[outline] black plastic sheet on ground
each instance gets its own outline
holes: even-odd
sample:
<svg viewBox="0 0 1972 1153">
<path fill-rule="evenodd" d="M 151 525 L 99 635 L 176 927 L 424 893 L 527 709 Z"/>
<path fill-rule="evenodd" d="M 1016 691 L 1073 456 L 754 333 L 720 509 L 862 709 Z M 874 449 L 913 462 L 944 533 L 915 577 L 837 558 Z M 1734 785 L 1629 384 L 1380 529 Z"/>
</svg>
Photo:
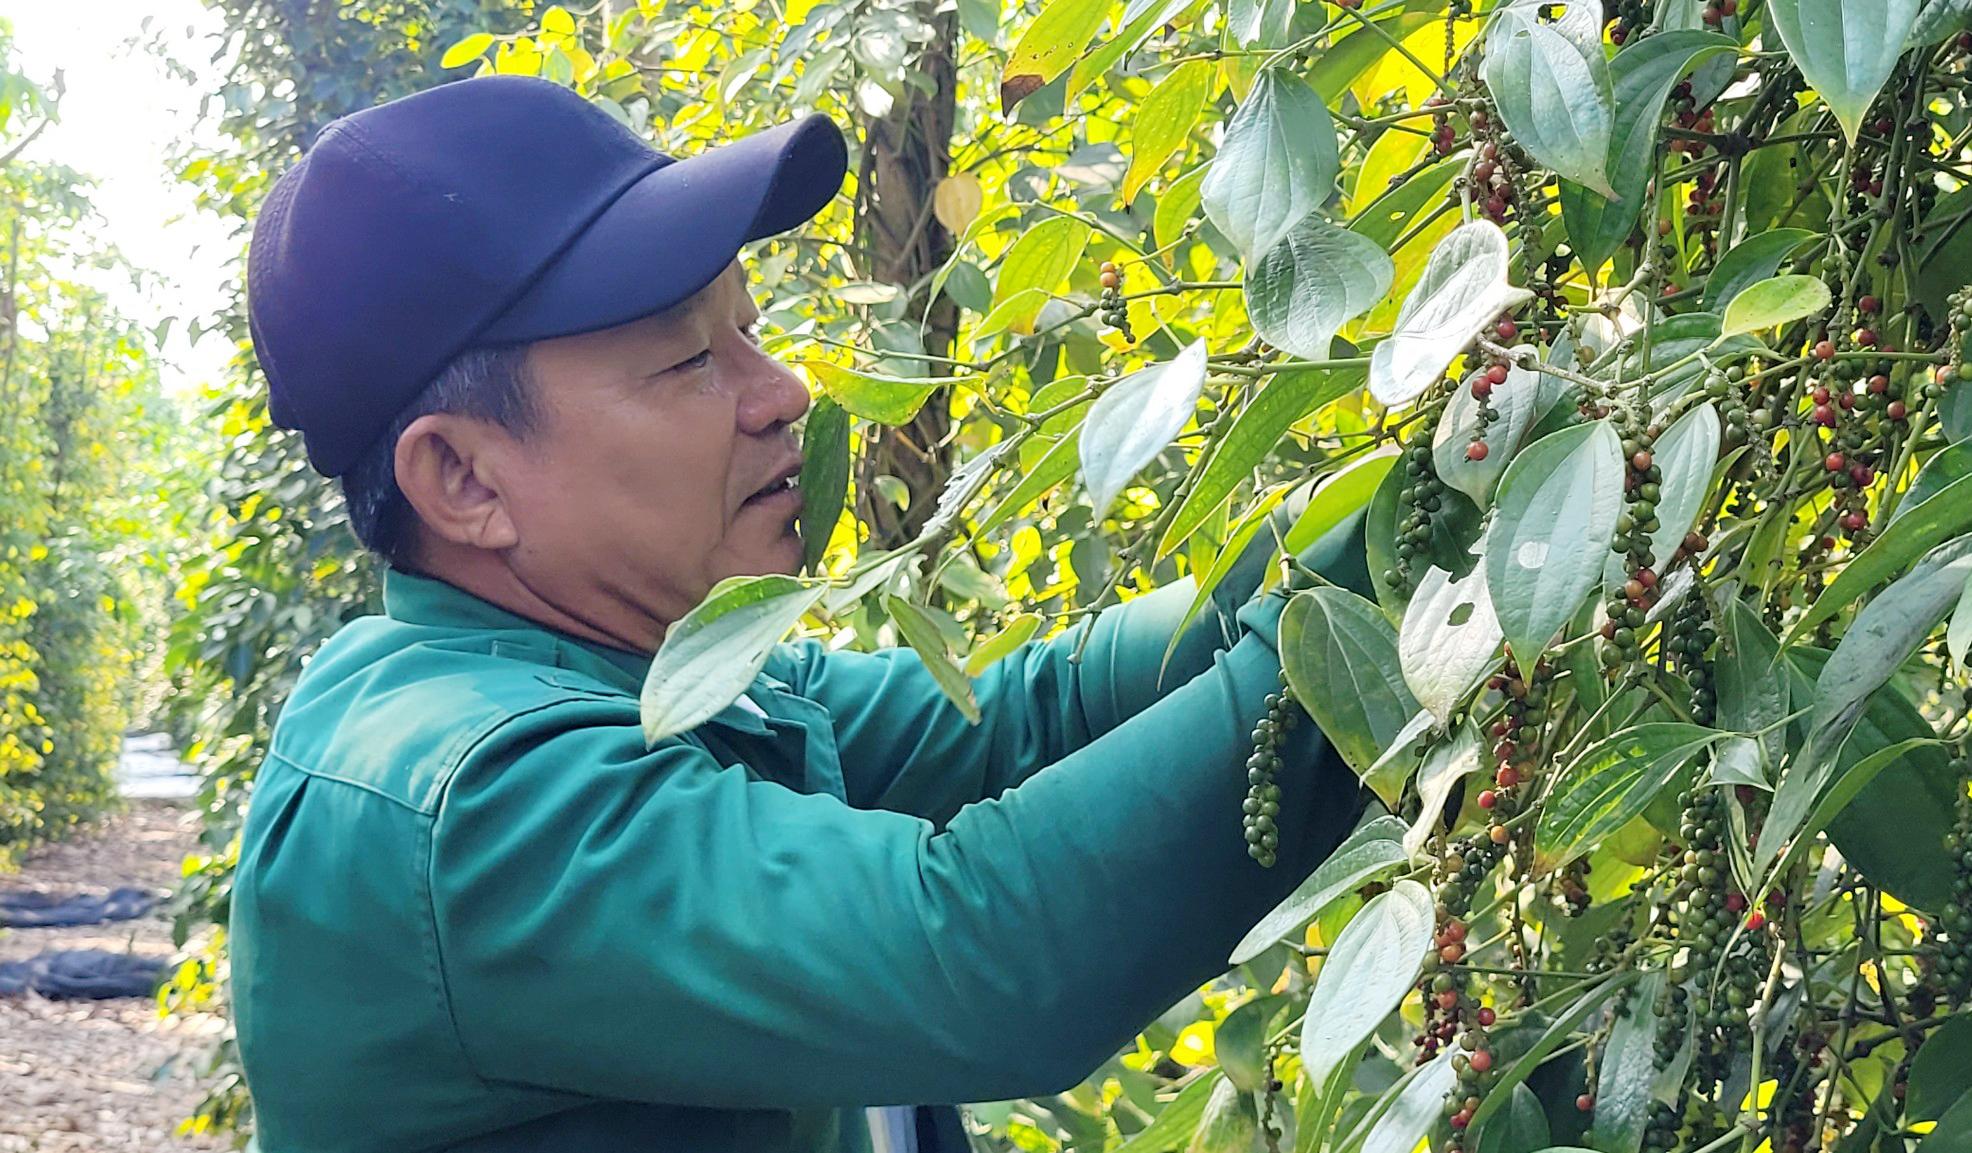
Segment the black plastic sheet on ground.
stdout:
<svg viewBox="0 0 1972 1153">
<path fill-rule="evenodd" d="M 0 927 L 33 928 L 79 926 L 136 918 L 148 912 L 158 901 L 157 897 L 144 889 L 132 887 L 118 887 L 101 896 L 26 892 L 0 893 Z"/>
<path fill-rule="evenodd" d="M 166 964 L 164 960 L 95 949 L 44 952 L 24 961 L 0 963 L 0 996 L 18 996 L 31 992 L 50 999 L 98 999 L 151 996 L 162 979 Z"/>
</svg>

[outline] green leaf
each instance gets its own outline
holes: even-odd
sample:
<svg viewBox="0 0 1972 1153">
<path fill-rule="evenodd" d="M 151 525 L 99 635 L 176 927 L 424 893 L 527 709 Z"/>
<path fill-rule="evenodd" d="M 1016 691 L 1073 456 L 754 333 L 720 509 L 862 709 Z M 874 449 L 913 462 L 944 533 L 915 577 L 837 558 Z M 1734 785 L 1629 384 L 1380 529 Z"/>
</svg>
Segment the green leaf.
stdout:
<svg viewBox="0 0 1972 1153">
<path fill-rule="evenodd" d="M 1409 402 L 1438 381 L 1456 356 L 1471 342 L 1482 327 L 1494 321 L 1498 314 L 1532 295 L 1507 283 L 1508 246 L 1504 232 L 1489 221 L 1475 220 L 1457 228 L 1435 248 L 1419 281 L 1400 308 L 1394 331 L 1373 350 L 1369 379 L 1370 392 L 1382 405 L 1393 408 Z"/>
<path fill-rule="evenodd" d="M 1283 540 L 1284 552 L 1299 554 L 1369 503 L 1384 478 L 1401 457 L 1397 451 L 1389 450 L 1376 455 L 1359 458 L 1321 482 L 1301 515 L 1289 529 Z"/>
<path fill-rule="evenodd" d="M 1608 63 L 1614 107 L 1607 172 L 1616 195 L 1613 200 L 1573 182 L 1563 182 L 1559 191 L 1565 230 L 1583 266 L 1594 271 L 1608 261 L 1637 226 L 1651 172 L 1655 170 L 1655 149 L 1663 108 L 1679 79 L 1703 60 L 1737 51 L 1737 43 L 1725 36 L 1694 30 L 1674 30 L 1648 36 L 1625 47 Z"/>
<path fill-rule="evenodd" d="M 1426 951 L 1431 947 L 1435 925 L 1431 893 L 1414 880 L 1399 880 L 1393 888 L 1371 899 L 1351 920 L 1334 943 L 1316 981 L 1302 1024 L 1300 1052 L 1304 1070 L 1318 1084 L 1322 1084 L 1402 1001 L 1415 982 Z"/>
<path fill-rule="evenodd" d="M 1191 60 L 1177 66 L 1146 94 L 1131 119 L 1131 160 L 1122 185 L 1122 201 L 1127 205 L 1186 140 L 1217 78 L 1217 66 L 1209 60 Z"/>
<path fill-rule="evenodd" d="M 803 438 L 804 457 L 798 483 L 803 502 L 798 521 L 803 541 L 803 567 L 812 570 L 819 564 L 845 503 L 849 476 L 849 418 L 846 411 L 826 396 L 816 402 L 807 416 Z"/>
<path fill-rule="evenodd" d="M 1294 0 L 1230 0 L 1226 29 L 1240 48 L 1250 48 L 1255 46 L 1278 47 L 1284 42 L 1294 14 Z"/>
<path fill-rule="evenodd" d="M 1251 961 L 1329 909 L 1337 901 L 1401 866 L 1407 858 L 1400 842 L 1406 826 L 1395 816 L 1380 816 L 1357 828 L 1314 872 L 1246 934 L 1232 952 L 1228 964 L 1236 967 Z"/>
<path fill-rule="evenodd" d="M 1020 613 L 1004 628 L 975 647 L 968 655 L 964 665 L 964 671 L 968 677 L 977 677 L 994 664 L 1008 656 L 1036 635 L 1043 621 L 1039 613 Z"/>
<path fill-rule="evenodd" d="M 1262 996 L 1249 1001 L 1232 1012 L 1214 1028 L 1214 1054 L 1229 1081 L 1243 1093 L 1262 1092 L 1271 1072 L 1265 1057 L 1266 1032 L 1270 1019 L 1279 1006 L 1279 999 Z"/>
<path fill-rule="evenodd" d="M 1729 733 L 1681 722 L 1650 722 L 1628 728 L 1587 748 L 1564 772 L 1538 818 L 1535 834 L 1535 868 L 1543 874 L 1559 869 L 1644 812 L 1658 793 L 1690 771 L 1694 756 Z"/>
<path fill-rule="evenodd" d="M 1434 471 L 1442 482 L 1466 495 L 1482 508 L 1489 506 L 1495 489 L 1508 464 L 1538 420 L 1542 374 L 1515 364 L 1510 367 L 1505 381 L 1494 387 L 1484 405 L 1465 387 L 1455 389 L 1444 408 L 1432 439 Z M 1469 447 L 1481 429 L 1488 452 L 1483 460 L 1474 461 L 1468 457 Z M 1481 414 L 1489 408 L 1491 415 L 1482 426 Z M 1523 346 L 1515 351 L 1532 351 Z"/>
<path fill-rule="evenodd" d="M 727 578 L 714 586 L 703 601 L 668 629 L 646 677 L 639 702 L 642 725 L 647 746 L 694 728 L 734 702 L 760 672 L 777 644 L 821 598 L 827 586 L 777 574 L 764 576 Z"/>
<path fill-rule="evenodd" d="M 1457 1051 L 1455 1047 L 1443 1052 L 1429 1064 L 1412 1070 L 1401 1084 L 1385 1091 L 1377 1101 L 1381 1111 L 1373 1112 L 1355 1153 L 1412 1153 L 1434 1126 L 1444 1119 L 1444 1103 L 1458 1081 L 1451 1062 Z"/>
<path fill-rule="evenodd" d="M 1768 0 L 1765 15 L 1808 83 L 1836 115 L 1853 147 L 1863 120 L 1896 64 L 1920 9 L 1920 0 Z"/>
<path fill-rule="evenodd" d="M 1658 438 L 1653 448 L 1653 463 L 1660 469 L 1661 477 L 1657 515 L 1660 527 L 1651 535 L 1651 552 L 1661 568 L 1668 561 L 1697 522 L 1710 490 L 1722 435 L 1721 421 L 1714 406 L 1708 401 L 1687 412 Z"/>
<path fill-rule="evenodd" d="M 1294 596 L 1284 610 L 1279 627 L 1279 649 L 1289 683 L 1332 745 L 1360 777 L 1368 773 L 1386 747 L 1419 708 L 1401 677 L 1394 631 L 1375 605 L 1338 587 L 1325 586 Z M 1380 794 L 1387 805 L 1394 808 L 1399 796 Z"/>
<path fill-rule="evenodd" d="M 440 65 L 441 69 L 450 69 L 479 59 L 494 42 L 494 36 L 489 33 L 482 32 L 469 35 L 449 47 L 441 58 Z"/>
<path fill-rule="evenodd" d="M 981 716 L 970 680 L 953 659 L 938 624 L 925 608 L 896 595 L 884 594 L 883 605 L 903 640 L 915 651 L 941 691 L 959 710 L 969 723 L 977 724 Z"/>
<path fill-rule="evenodd" d="M 1961 591 L 1958 603 L 1952 611 L 1946 635 L 1947 653 L 1952 663 L 1962 671 L 1965 667 L 1968 648 L 1972 648 L 1972 580 L 1968 580 Z"/>
<path fill-rule="evenodd" d="M 1252 1096 L 1242 1092 L 1228 1079 L 1215 1085 L 1206 1104 L 1196 1132 L 1187 1148 L 1188 1153 L 1250 1153 L 1256 1142 L 1258 1131 L 1257 1109 Z"/>
<path fill-rule="evenodd" d="M 1464 169 L 1465 161 L 1458 158 L 1449 158 L 1424 169 L 1363 207 L 1349 225 L 1350 229 L 1370 239 L 1386 251 L 1391 250 L 1423 210 L 1439 202 L 1447 186 Z"/>
<path fill-rule="evenodd" d="M 988 533 L 1073 474 L 1079 462 L 1079 439 L 1072 435 L 1064 435 L 1057 440 L 1034 466 L 1023 473 L 1018 483 L 989 511 L 981 516 L 974 529 L 974 536 L 983 536 Z"/>
<path fill-rule="evenodd" d="M 1025 334 L 1031 332 L 1034 319 L 1052 292 L 1071 274 L 1081 258 L 1091 233 L 1088 225 L 1072 216 L 1052 216 L 1029 228 L 1009 249 L 998 267 L 992 308 L 981 328 L 990 330 L 997 319 L 1001 327 Z M 1021 305 L 1009 317 L 1001 318 L 1000 311 L 1017 303 Z"/>
<path fill-rule="evenodd" d="M 1789 322 L 1819 315 L 1826 311 L 1832 302 L 1832 293 L 1823 280 L 1818 277 L 1803 275 L 1786 275 L 1761 281 L 1734 295 L 1726 306 L 1722 321 L 1721 337 L 1727 337 L 1761 331 Z"/>
<path fill-rule="evenodd" d="M 1166 24 L 1187 26 L 1209 0 L 1130 0 L 1123 13 L 1121 30 L 1076 62 L 1070 72 L 1064 91 L 1064 101 L 1069 107 L 1087 87 L 1145 41 L 1153 31 Z"/>
<path fill-rule="evenodd" d="M 1566 428 L 1537 441 L 1517 455 L 1500 484 L 1497 508 L 1485 539 L 1484 564 L 1490 594 L 1510 647 L 1520 661 L 1533 661 L 1599 583 L 1622 503 L 1623 467 L 1618 436 L 1606 421 Z"/>
<path fill-rule="evenodd" d="M 1360 387 L 1363 377 L 1361 370 L 1303 369 L 1277 375 L 1245 407 L 1206 460 L 1195 482 L 1158 544 L 1155 557 L 1160 560 L 1174 551 L 1204 523 L 1268 456 L 1293 424 Z"/>
<path fill-rule="evenodd" d="M 1908 1122 L 1936 1121 L 1972 1092 L 1972 1015 L 1960 1014 L 1947 1020 L 1926 1039 L 1911 1062 L 1908 1074 L 1905 1115 Z"/>
<path fill-rule="evenodd" d="M 1905 47 L 1923 46 L 1935 43 L 1961 29 L 1972 16 L 1972 0 L 1926 0 L 1913 23 Z"/>
<path fill-rule="evenodd" d="M 1762 888 L 1781 875 L 1809 842 L 1829 825 L 1883 770 L 1896 763 L 1904 762 L 1912 752 L 1925 747 L 1943 747 L 1943 742 L 1933 738 L 1913 738 L 1878 750 L 1833 774 L 1833 782 L 1814 804 L 1813 808 L 1794 832 L 1788 848 L 1767 872 Z M 1789 822 L 1796 818 L 1791 808 L 1784 816 Z M 1777 795 L 1774 811 L 1779 812 Z"/>
<path fill-rule="evenodd" d="M 1208 570 L 1197 581 L 1194 595 L 1169 640 L 1159 666 L 1160 677 L 1190 624 L 1211 599 L 1212 594 L 1239 562 L 1275 508 L 1290 490 L 1290 486 L 1284 485 L 1275 488 L 1253 504 L 1230 531 Z"/>
<path fill-rule="evenodd" d="M 1564 1043 L 1593 1012 L 1635 976 L 1633 971 L 1609 979 L 1587 991 L 1553 1021 L 1522 1054 L 1500 1070 L 1494 1083 L 1490 1085 L 1478 1110 L 1473 1113 L 1469 1127 L 1482 1125 L 1499 1111 L 1510 1099 L 1507 1089 L 1523 1082 L 1558 1048 Z"/>
<path fill-rule="evenodd" d="M 1968 576 L 1972 576 L 1972 535 L 1939 545 L 1859 612 L 1818 677 L 1807 739 L 1780 776 L 1771 809 L 1762 828 L 1754 862 L 1764 867 L 1797 832 L 1838 765 L 1834 755 L 1860 716 L 1871 694 L 1882 687 L 1958 600 Z"/>
<path fill-rule="evenodd" d="M 1202 185 L 1210 170 L 1208 166 L 1201 166 L 1175 179 L 1158 199 L 1153 216 L 1153 231 L 1157 242 L 1160 246 L 1174 244 L 1183 232 L 1200 206 L 1202 198 Z"/>
<path fill-rule="evenodd" d="M 1957 481 L 1972 475 L 1972 440 L 1962 440 L 1946 446 L 1935 453 L 1920 468 L 1888 522 L 1892 524 Z"/>
<path fill-rule="evenodd" d="M 1246 99 L 1226 126 L 1223 140 L 1200 190 L 1207 217 L 1249 260 L 1271 248 L 1308 213 L 1320 207 L 1332 194 L 1340 166 L 1333 120 L 1321 97 L 1287 69 L 1274 68 L 1261 71 Z"/>
<path fill-rule="evenodd" d="M 895 378 L 862 371 L 825 361 L 803 360 L 798 363 L 812 373 L 827 397 L 849 413 L 867 420 L 888 425 L 908 424 L 935 390 L 951 385 L 950 378 L 938 377 L 916 378 Z"/>
<path fill-rule="evenodd" d="M 1704 310 L 1715 312 L 1721 311 L 1746 289 L 1774 275 L 1783 261 L 1806 242 L 1818 238 L 1815 233 L 1799 228 L 1777 228 L 1745 239 L 1722 255 L 1708 277 L 1702 300 Z"/>
<path fill-rule="evenodd" d="M 1474 1153 L 1532 1153 L 1547 1147 L 1551 1136 L 1547 1116 L 1537 1095 L 1524 1083 L 1513 1087 L 1509 1104 L 1504 1112 L 1496 1115 L 1470 1139 Z"/>
<path fill-rule="evenodd" d="M 1591 30 L 1587 44 L 1565 32 L 1562 26 L 1539 23 L 1536 4 L 1519 3 L 1498 11 L 1488 36 L 1481 74 L 1505 123 L 1515 139 L 1535 160 L 1564 178 L 1613 199 L 1617 194 L 1609 183 L 1607 170 L 1614 124 L 1614 96 L 1609 65 L 1601 50 L 1599 32 Z"/>
<path fill-rule="evenodd" d="M 1213 1069 L 1191 1081 L 1170 1101 L 1161 1108 L 1151 1122 L 1117 1149 L 1115 1153 L 1167 1153 L 1186 1146 L 1199 1128 L 1208 1106 L 1220 1086 L 1226 1084 L 1221 1070 Z"/>
<path fill-rule="evenodd" d="M 1656 1001 L 1666 982 L 1662 969 L 1646 972 L 1627 999 L 1627 1011 L 1617 1016 L 1598 1063 L 1592 1141 L 1598 1153 L 1638 1153 L 1655 1101 L 1653 1090 L 1662 1077 L 1655 1051 L 1658 1020 Z"/>
<path fill-rule="evenodd" d="M 1110 10 L 1110 0 L 1049 0 L 1027 27 L 1009 55 L 1000 83 L 1001 115 L 1010 115 L 1014 105 L 1067 70 L 1096 34 Z"/>
<path fill-rule="evenodd" d="M 1370 68 L 1386 57 L 1392 50 L 1384 37 L 1358 25 L 1340 35 L 1324 50 L 1315 55 L 1306 78 L 1325 101 L 1336 101 Z M 1400 11 L 1372 22 L 1376 29 L 1400 42 L 1412 34 L 1441 21 L 1433 13 Z"/>
<path fill-rule="evenodd" d="M 1395 273 L 1390 257 L 1375 242 L 1309 213 L 1250 267 L 1244 281 L 1245 300 L 1255 330 L 1269 343 L 1303 359 L 1324 360 L 1330 356 L 1334 337 L 1344 324 L 1372 309 L 1389 290 Z"/>
<path fill-rule="evenodd" d="M 1786 730 L 1778 725 L 1790 712 L 1789 679 L 1780 666 L 1780 645 L 1753 608 L 1735 597 L 1723 602 L 1720 654 L 1714 665 L 1717 685 L 1718 724 L 1725 729 L 1745 733 L 1769 729 L 1760 739 L 1769 764 L 1778 764 L 1786 752 Z"/>
<path fill-rule="evenodd" d="M 1115 382 L 1093 403 L 1081 431 L 1079 451 L 1082 475 L 1099 519 L 1132 478 L 1172 442 L 1192 416 L 1198 404 L 1206 374 L 1206 346 L 1202 340 L 1189 345 L 1172 360 L 1134 373 Z"/>
<path fill-rule="evenodd" d="M 1450 721 L 1454 708 L 1493 666 L 1503 635 L 1482 571 L 1476 567 L 1460 580 L 1434 565 L 1423 575 L 1406 609 L 1399 632 L 1398 649 L 1404 680 L 1419 703 L 1443 725 Z"/>
<path fill-rule="evenodd" d="M 1972 476 L 1953 481 L 1905 515 L 1894 518 L 1878 538 L 1852 559 L 1823 591 L 1790 632 L 1786 644 L 1793 645 L 1874 586 L 1912 565 L 1923 554 L 1944 542 L 1972 530 Z"/>
</svg>

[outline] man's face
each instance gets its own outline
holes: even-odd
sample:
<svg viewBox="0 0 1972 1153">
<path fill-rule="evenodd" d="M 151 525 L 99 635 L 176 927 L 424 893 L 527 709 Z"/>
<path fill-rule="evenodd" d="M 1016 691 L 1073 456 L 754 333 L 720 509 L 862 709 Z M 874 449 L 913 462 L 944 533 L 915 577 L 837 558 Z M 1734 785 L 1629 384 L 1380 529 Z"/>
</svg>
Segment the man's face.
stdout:
<svg viewBox="0 0 1972 1153">
<path fill-rule="evenodd" d="M 802 501 L 792 482 L 802 459 L 791 426 L 810 405 L 806 388 L 790 370 L 760 349 L 750 331 L 759 318 L 736 262 L 714 283 L 672 310 L 606 330 L 536 342 L 529 355 L 542 420 L 512 458 L 518 475 L 503 495 L 520 540 L 507 561 L 523 584 L 577 618 L 597 623 L 647 617 L 658 631 L 690 610 L 718 580 L 731 576 L 796 572 L 802 553 L 794 522 Z"/>
</svg>

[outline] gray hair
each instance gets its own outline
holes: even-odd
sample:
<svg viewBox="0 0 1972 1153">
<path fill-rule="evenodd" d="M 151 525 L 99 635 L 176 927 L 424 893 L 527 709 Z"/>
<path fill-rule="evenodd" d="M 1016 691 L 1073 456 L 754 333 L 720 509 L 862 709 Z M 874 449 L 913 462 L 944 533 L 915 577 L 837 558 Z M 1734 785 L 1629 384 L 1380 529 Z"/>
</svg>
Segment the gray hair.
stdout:
<svg viewBox="0 0 1972 1153">
<path fill-rule="evenodd" d="M 468 349 L 453 359 L 396 418 L 340 480 L 351 528 L 364 547 L 390 565 L 402 569 L 411 561 L 415 535 L 410 529 L 415 515 L 395 478 L 395 448 L 402 435 L 415 420 L 431 414 L 456 414 L 492 424 L 521 439 L 535 430 L 540 416 L 527 363 L 527 344 Z"/>
</svg>

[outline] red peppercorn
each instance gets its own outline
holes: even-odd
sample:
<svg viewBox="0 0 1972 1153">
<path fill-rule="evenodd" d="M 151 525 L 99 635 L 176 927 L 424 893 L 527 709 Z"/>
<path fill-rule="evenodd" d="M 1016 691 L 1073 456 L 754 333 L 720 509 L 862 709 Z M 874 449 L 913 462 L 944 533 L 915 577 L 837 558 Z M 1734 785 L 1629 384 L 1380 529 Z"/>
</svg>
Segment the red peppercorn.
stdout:
<svg viewBox="0 0 1972 1153">
<path fill-rule="evenodd" d="M 1503 319 L 1498 324 L 1495 330 L 1500 340 L 1512 340 L 1518 335 L 1518 328 L 1516 323 L 1510 319 Z"/>
<path fill-rule="evenodd" d="M 1756 931 L 1764 927 L 1766 920 L 1762 912 L 1755 910 L 1746 917 L 1746 928 Z"/>
<path fill-rule="evenodd" d="M 1442 962 L 1448 964 L 1456 964 L 1462 959 L 1465 953 L 1465 949 L 1462 943 L 1451 942 L 1444 945 L 1439 949 L 1439 956 Z"/>
<path fill-rule="evenodd" d="M 1877 343 L 1878 335 L 1874 328 L 1862 328 L 1856 332 L 1855 337 L 1856 343 L 1866 347 L 1873 346 Z"/>
<path fill-rule="evenodd" d="M 1520 775 L 1514 766 L 1505 765 L 1496 770 L 1495 781 L 1498 787 L 1508 789 L 1515 787 L 1520 783 Z"/>
<path fill-rule="evenodd" d="M 1455 990 L 1447 990 L 1437 994 L 1436 1000 L 1440 1009 L 1449 1011 L 1457 1007 L 1460 994 Z"/>
<path fill-rule="evenodd" d="M 1819 405 L 1825 405 L 1829 403 L 1832 395 L 1830 391 L 1827 387 L 1823 386 L 1813 390 L 1811 394 L 1811 399 L 1814 404 Z"/>
<path fill-rule="evenodd" d="M 1461 1109 L 1461 1110 L 1453 1114 L 1449 1121 L 1450 1126 L 1457 1130 L 1463 1130 L 1470 1124 L 1471 1114 Z"/>
<path fill-rule="evenodd" d="M 1509 371 L 1507 365 L 1500 363 L 1490 365 L 1486 372 L 1486 378 L 1494 385 L 1504 384 L 1508 377 Z"/>
<path fill-rule="evenodd" d="M 1496 1015 L 1494 1009 L 1487 1007 L 1482 1007 L 1477 1012 L 1476 1017 L 1478 1024 L 1482 1027 L 1490 1027 L 1496 1022 Z"/>
<path fill-rule="evenodd" d="M 1845 411 L 1853 409 L 1855 402 L 1855 394 L 1845 391 L 1838 396 L 1839 407 Z"/>
<path fill-rule="evenodd" d="M 1634 577 L 1647 589 L 1653 589 L 1657 586 L 1658 580 L 1657 576 L 1652 568 L 1645 566 L 1638 569 Z"/>
<path fill-rule="evenodd" d="M 1736 914 L 1744 911 L 1747 907 L 1748 902 L 1744 892 L 1735 891 L 1728 894 L 1726 900 L 1726 906 L 1729 912 Z"/>
<path fill-rule="evenodd" d="M 1887 376 L 1878 374 L 1871 377 L 1868 382 L 1868 390 L 1873 394 L 1881 395 L 1887 391 L 1890 382 Z"/>
<path fill-rule="evenodd" d="M 1827 471 L 1832 472 L 1841 472 L 1847 467 L 1846 457 L 1840 452 L 1831 452 L 1825 457 L 1824 464 Z"/>
<path fill-rule="evenodd" d="M 1595 1097 L 1589 1093 L 1582 1093 L 1576 1100 L 1576 1104 L 1579 1111 L 1585 1112 L 1589 1112 L 1593 1110 L 1595 1103 Z"/>
<path fill-rule="evenodd" d="M 1495 807 L 1499 796 L 1494 790 L 1488 789 L 1480 792 L 1477 797 L 1477 804 L 1481 809 L 1489 810 Z"/>
<path fill-rule="evenodd" d="M 1840 523 L 1843 528 L 1851 533 L 1859 531 L 1866 527 L 1867 519 L 1863 514 L 1856 512 L 1850 512 L 1840 518 Z"/>
<path fill-rule="evenodd" d="M 1886 408 L 1886 414 L 1891 420 L 1901 422 L 1906 418 L 1907 412 L 1906 405 L 1901 401 L 1892 401 Z"/>
<path fill-rule="evenodd" d="M 1816 422 L 1825 426 L 1833 426 L 1836 422 L 1836 412 L 1834 408 L 1825 404 L 1815 406 L 1812 416 Z"/>
<path fill-rule="evenodd" d="M 1495 844 L 1502 845 L 1506 844 L 1510 838 L 1510 833 L 1504 825 L 1494 824 L 1488 830 L 1489 839 Z"/>
<path fill-rule="evenodd" d="M 1471 394 L 1475 399 L 1484 400 L 1490 396 L 1493 390 L 1493 386 L 1484 375 L 1478 375 L 1472 378 L 1469 388 Z"/>
<path fill-rule="evenodd" d="M 1857 465 L 1850 468 L 1850 476 L 1858 487 L 1866 487 L 1872 483 L 1875 477 L 1874 470 L 1867 466 Z"/>
<path fill-rule="evenodd" d="M 1880 301 L 1874 295 L 1865 295 L 1858 300 L 1857 308 L 1860 313 L 1871 316 L 1880 310 Z"/>
<path fill-rule="evenodd" d="M 1486 1049 L 1478 1049 L 1471 1054 L 1469 1058 L 1470 1067 L 1475 1072 L 1483 1074 L 1491 1069 L 1493 1061 L 1490 1051 Z"/>
<path fill-rule="evenodd" d="M 1813 348 L 1813 354 L 1817 359 L 1825 361 L 1833 358 L 1836 350 L 1832 342 L 1825 339 L 1818 342 Z"/>
</svg>

